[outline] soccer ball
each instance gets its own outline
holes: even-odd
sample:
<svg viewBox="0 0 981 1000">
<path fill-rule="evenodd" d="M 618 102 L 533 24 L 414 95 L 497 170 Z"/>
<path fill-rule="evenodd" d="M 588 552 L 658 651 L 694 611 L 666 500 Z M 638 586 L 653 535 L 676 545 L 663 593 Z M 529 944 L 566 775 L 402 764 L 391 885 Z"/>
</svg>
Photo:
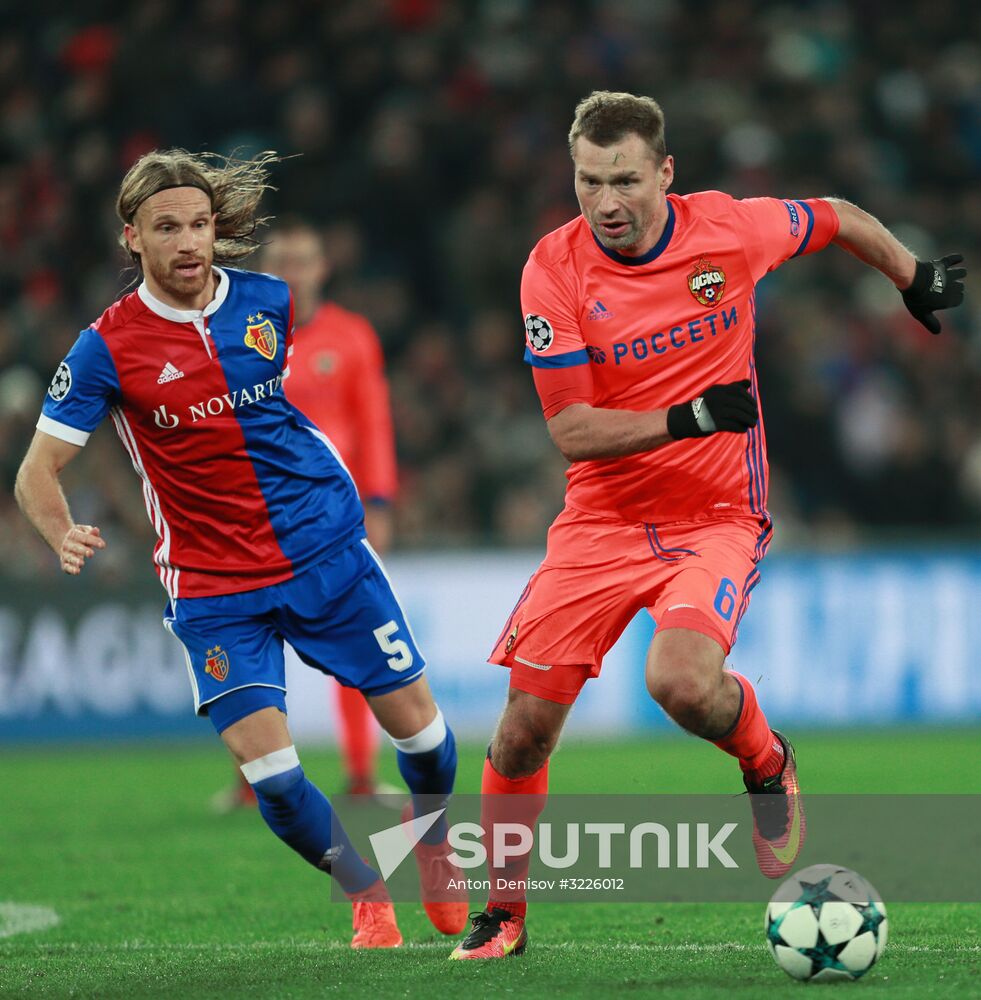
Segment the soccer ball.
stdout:
<svg viewBox="0 0 981 1000">
<path fill-rule="evenodd" d="M 765 917 L 766 940 L 773 956 L 779 966 L 795 979 L 818 981 L 857 979 L 870 969 L 885 949 L 887 937 L 886 911 L 879 894 L 864 878 L 853 871 L 833 865 L 821 864 L 802 869 L 781 884 L 768 905 Z"/>
</svg>

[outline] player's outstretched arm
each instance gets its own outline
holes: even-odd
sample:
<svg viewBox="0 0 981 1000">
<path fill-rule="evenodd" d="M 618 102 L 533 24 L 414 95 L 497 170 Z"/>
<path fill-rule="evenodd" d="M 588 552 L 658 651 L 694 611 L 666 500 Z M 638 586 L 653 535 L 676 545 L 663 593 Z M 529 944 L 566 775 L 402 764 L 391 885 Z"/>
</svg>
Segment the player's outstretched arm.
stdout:
<svg viewBox="0 0 981 1000">
<path fill-rule="evenodd" d="M 645 412 L 593 407 L 584 403 L 571 404 L 549 419 L 547 425 L 554 442 L 568 461 L 577 461 L 609 459 L 649 451 L 680 439 L 706 436 L 719 432 L 745 433 L 758 422 L 758 406 L 750 391 L 749 380 L 711 386 L 695 399 L 660 410 Z"/>
<path fill-rule="evenodd" d="M 963 280 L 967 270 L 958 266 L 964 258 L 956 253 L 933 261 L 920 261 L 874 217 L 851 203 L 837 198 L 825 198 L 838 215 L 840 226 L 833 242 L 866 263 L 884 273 L 902 293 L 903 300 L 910 313 L 933 334 L 940 334 L 941 324 L 934 314 L 935 310 L 955 307 L 962 302 L 964 294 Z"/>
<path fill-rule="evenodd" d="M 38 430 L 18 471 L 15 486 L 15 497 L 22 511 L 44 540 L 58 556 L 62 570 L 70 575 L 78 575 L 88 558 L 93 557 L 95 550 L 106 547 L 98 527 L 74 524 L 59 479 L 61 471 L 82 449 Z"/>
</svg>

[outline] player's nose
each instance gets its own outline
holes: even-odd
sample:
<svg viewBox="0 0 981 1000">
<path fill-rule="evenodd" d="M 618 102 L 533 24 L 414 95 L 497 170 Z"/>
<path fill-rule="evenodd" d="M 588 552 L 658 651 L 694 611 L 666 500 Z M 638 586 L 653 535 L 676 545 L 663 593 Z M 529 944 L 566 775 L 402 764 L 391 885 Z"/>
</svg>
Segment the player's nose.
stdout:
<svg viewBox="0 0 981 1000">
<path fill-rule="evenodd" d="M 601 192 L 598 204 L 598 211 L 605 215 L 613 215 L 619 210 L 620 204 L 613 187 L 604 187 Z"/>
<path fill-rule="evenodd" d="M 181 230 L 177 246 L 179 251 L 192 251 L 196 249 L 197 245 L 197 235 L 193 229 L 188 227 Z"/>
</svg>

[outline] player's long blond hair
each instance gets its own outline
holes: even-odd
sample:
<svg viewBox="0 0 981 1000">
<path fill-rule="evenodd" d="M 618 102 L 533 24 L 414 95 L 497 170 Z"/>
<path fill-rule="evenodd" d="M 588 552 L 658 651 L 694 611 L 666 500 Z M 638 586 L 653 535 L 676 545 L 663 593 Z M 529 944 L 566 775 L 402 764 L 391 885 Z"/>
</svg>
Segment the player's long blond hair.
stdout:
<svg viewBox="0 0 981 1000">
<path fill-rule="evenodd" d="M 232 264 L 252 254 L 261 245 L 255 234 L 258 227 L 269 220 L 257 214 L 259 203 L 264 192 L 273 188 L 268 183 L 270 165 L 282 161 L 275 152 L 265 151 L 250 159 L 240 159 L 209 152 L 191 153 L 183 149 L 155 150 L 142 156 L 128 171 L 121 184 L 116 206 L 119 218 L 125 224 L 131 224 L 141 204 L 157 192 L 168 188 L 182 186 L 196 187 L 207 194 L 216 215 L 214 257 L 215 264 Z M 129 248 L 124 234 L 120 233 L 119 244 L 130 253 L 135 265 L 140 268 L 140 256 Z"/>
</svg>

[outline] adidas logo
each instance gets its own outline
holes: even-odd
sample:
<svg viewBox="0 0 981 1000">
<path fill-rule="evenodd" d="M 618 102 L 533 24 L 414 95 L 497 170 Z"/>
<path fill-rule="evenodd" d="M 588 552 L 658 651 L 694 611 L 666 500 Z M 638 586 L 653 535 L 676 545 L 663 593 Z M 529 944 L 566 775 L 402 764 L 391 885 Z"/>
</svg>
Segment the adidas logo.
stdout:
<svg viewBox="0 0 981 1000">
<path fill-rule="evenodd" d="M 157 379 L 157 384 L 165 384 L 184 377 L 184 372 L 176 368 L 171 362 L 167 362 Z"/>
<path fill-rule="evenodd" d="M 587 315 L 587 320 L 605 320 L 613 317 L 614 313 L 608 310 L 601 301 L 596 300 L 596 304 Z"/>
</svg>

